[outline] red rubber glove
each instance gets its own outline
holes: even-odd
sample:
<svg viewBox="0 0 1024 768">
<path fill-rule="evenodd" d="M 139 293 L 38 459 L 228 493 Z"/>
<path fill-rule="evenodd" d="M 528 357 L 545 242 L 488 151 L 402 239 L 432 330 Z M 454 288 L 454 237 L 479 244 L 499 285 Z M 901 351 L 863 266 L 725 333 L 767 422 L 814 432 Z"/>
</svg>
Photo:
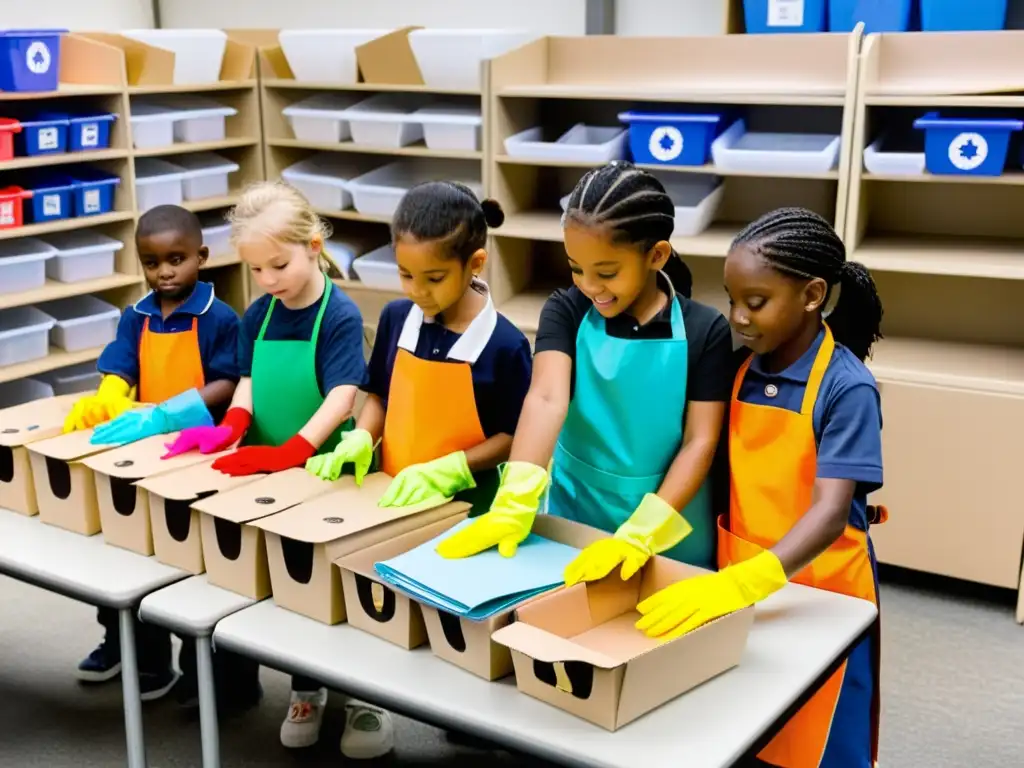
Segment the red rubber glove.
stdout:
<svg viewBox="0 0 1024 768">
<path fill-rule="evenodd" d="M 228 410 L 219 426 L 212 427 L 204 426 L 185 428 L 172 443 L 164 445 L 169 450 L 161 459 L 166 459 L 198 449 L 203 454 L 217 453 L 224 450 L 238 441 L 245 435 L 252 421 L 252 413 L 242 408 L 236 407 Z"/>
<path fill-rule="evenodd" d="M 304 466 L 307 460 L 315 454 L 316 448 L 300 435 L 296 435 L 279 447 L 255 446 L 242 447 L 233 453 L 218 459 L 213 463 L 212 468 L 233 476 L 243 476 L 261 473 L 271 473 Z"/>
</svg>

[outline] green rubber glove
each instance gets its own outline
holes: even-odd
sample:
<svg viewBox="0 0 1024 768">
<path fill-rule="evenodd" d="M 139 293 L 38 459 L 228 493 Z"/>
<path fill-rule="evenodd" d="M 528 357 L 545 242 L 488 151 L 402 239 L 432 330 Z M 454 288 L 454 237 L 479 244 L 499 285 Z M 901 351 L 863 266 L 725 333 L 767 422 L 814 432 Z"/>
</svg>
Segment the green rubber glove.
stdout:
<svg viewBox="0 0 1024 768">
<path fill-rule="evenodd" d="M 436 550 L 443 558 L 452 559 L 469 557 L 495 546 L 503 557 L 513 557 L 519 544 L 528 537 L 549 478 L 548 472 L 539 466 L 526 462 L 509 462 L 503 469 L 500 485 L 489 511 L 438 544 Z"/>
<path fill-rule="evenodd" d="M 339 478 L 346 463 L 354 464 L 354 473 L 357 486 L 361 485 L 372 463 L 374 447 L 370 433 L 362 429 L 356 429 L 342 434 L 341 440 L 332 452 L 314 456 L 307 460 L 305 467 L 308 472 L 332 483 Z"/>
<path fill-rule="evenodd" d="M 656 494 L 647 493 L 632 515 L 617 529 L 614 537 L 596 542 L 585 548 L 565 569 L 564 576 L 566 585 L 571 586 L 582 581 L 594 581 L 605 577 L 621 564 L 621 580 L 628 580 L 641 569 L 650 557 L 675 546 L 692 532 L 692 528 L 682 515 Z"/>
<path fill-rule="evenodd" d="M 442 502 L 453 497 L 457 492 L 476 487 L 475 481 L 469 469 L 465 453 L 458 451 L 429 462 L 409 466 L 399 472 L 379 501 L 378 507 L 403 507 L 416 505 L 434 499 Z"/>
</svg>

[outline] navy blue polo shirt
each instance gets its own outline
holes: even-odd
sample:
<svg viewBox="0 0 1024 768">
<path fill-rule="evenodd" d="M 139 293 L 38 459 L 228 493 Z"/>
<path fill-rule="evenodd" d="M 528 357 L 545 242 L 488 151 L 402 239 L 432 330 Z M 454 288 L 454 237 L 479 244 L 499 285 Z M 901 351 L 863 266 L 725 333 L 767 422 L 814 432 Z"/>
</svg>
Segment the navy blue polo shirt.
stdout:
<svg viewBox="0 0 1024 768">
<path fill-rule="evenodd" d="M 471 368 L 476 408 L 485 437 L 514 433 L 529 386 L 532 372 L 532 359 L 529 343 L 520 330 L 498 312 L 494 330 Z M 378 397 L 386 408 L 392 373 L 404 324 L 414 304 L 410 299 L 400 299 L 388 303 L 381 313 L 369 367 L 369 381 L 364 390 Z M 414 353 L 417 358 L 433 361 L 445 361 L 462 334 L 451 331 L 438 322 L 422 322 Z"/>
<path fill-rule="evenodd" d="M 813 427 L 817 446 L 817 478 L 852 480 L 856 482 L 849 523 L 858 530 L 867 530 L 866 496 L 883 485 L 881 434 L 882 422 L 879 390 L 874 378 L 863 362 L 841 344 L 836 343 L 834 352 L 825 373 L 812 414 Z M 824 338 L 823 329 L 810 348 L 795 362 L 782 372 L 773 374 L 764 370 L 761 356 L 754 357 L 742 383 L 739 395 L 741 401 L 799 412 L 814 360 Z M 769 384 L 774 385 L 776 394 L 770 398 L 765 392 Z"/>
<path fill-rule="evenodd" d="M 199 281 L 189 297 L 167 317 L 163 317 L 158 298 L 153 291 L 124 310 L 119 323 L 115 340 L 108 344 L 98 359 L 97 369 L 102 373 L 117 375 L 133 385 L 137 385 L 140 374 L 139 348 L 142 331 L 148 317 L 150 331 L 156 334 L 189 332 L 194 319 L 198 319 L 197 332 L 204 377 L 207 383 L 220 380 L 238 381 L 240 375 L 236 354 L 239 319 L 235 311 L 228 305 L 215 297 L 213 285 Z"/>
<path fill-rule="evenodd" d="M 325 397 L 334 388 L 347 385 L 362 387 L 366 380 L 366 365 L 363 353 L 363 320 L 356 304 L 334 284 L 322 319 L 316 345 L 315 364 L 317 381 L 321 396 Z M 288 309 L 280 300 L 275 303 L 264 337 L 265 341 L 310 341 L 320 305 L 319 299 L 307 307 L 296 310 Z M 243 316 L 238 336 L 238 361 L 242 376 L 251 376 L 255 342 L 273 298 L 266 293 L 251 304 Z"/>
</svg>

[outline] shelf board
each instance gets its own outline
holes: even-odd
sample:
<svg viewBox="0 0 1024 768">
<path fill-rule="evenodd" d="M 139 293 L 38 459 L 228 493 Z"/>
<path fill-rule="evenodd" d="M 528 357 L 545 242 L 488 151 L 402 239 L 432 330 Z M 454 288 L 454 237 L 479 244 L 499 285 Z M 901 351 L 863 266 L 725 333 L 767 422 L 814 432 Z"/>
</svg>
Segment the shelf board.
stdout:
<svg viewBox="0 0 1024 768">
<path fill-rule="evenodd" d="M 866 94 L 864 103 L 869 106 L 913 106 L 938 108 L 945 107 L 1019 108 L 1024 108 L 1024 95 L 1004 94 L 991 94 L 951 95 L 947 94 L 933 95 L 917 93 L 909 94 Z"/>
<path fill-rule="evenodd" d="M 599 85 L 553 83 L 548 84 L 505 87 L 496 93 L 499 97 L 512 98 L 594 100 L 706 103 L 827 106 L 844 107 L 845 97 L 842 92 L 824 91 L 819 93 L 795 92 L 772 93 L 768 92 L 730 91 L 717 88 L 676 90 L 669 84 L 645 86 L 639 84 L 624 86 L 620 89 Z"/>
<path fill-rule="evenodd" d="M 215 269 L 228 266 L 238 265 L 242 263 L 240 258 L 236 252 L 229 254 L 224 254 L 210 257 L 207 261 L 200 269 L 205 270 Z"/>
<path fill-rule="evenodd" d="M 1024 185 L 1024 171 L 1018 170 L 1008 170 L 999 176 L 966 175 L 954 174 L 935 174 L 927 173 L 910 175 L 902 174 L 878 174 L 863 172 L 862 179 L 866 181 L 924 183 L 965 184 L 996 185 L 1006 185 L 1011 186 Z"/>
<path fill-rule="evenodd" d="M 387 224 L 391 224 L 391 219 L 383 217 L 365 214 L 359 212 L 353 209 L 338 210 L 320 209 L 315 209 L 315 211 L 320 217 L 345 220 Z"/>
<path fill-rule="evenodd" d="M 48 356 L 20 364 L 0 368 L 0 382 L 5 382 L 32 376 L 49 371 L 80 363 L 97 360 L 104 348 L 102 346 L 76 352 L 68 352 L 52 346 Z"/>
<path fill-rule="evenodd" d="M 637 163 L 636 167 L 644 170 L 671 173 L 710 174 L 721 176 L 729 176 L 798 179 L 825 180 L 838 180 L 838 170 L 833 170 L 822 173 L 803 174 L 797 173 L 767 173 L 755 171 L 740 171 L 720 169 L 713 164 L 707 164 L 700 166 L 690 166 Z M 504 155 L 497 155 L 494 160 L 500 164 L 539 167 L 572 168 L 593 169 L 597 164 L 589 162 L 521 158 Z"/>
<path fill-rule="evenodd" d="M 480 160 L 483 156 L 482 151 L 432 150 L 421 144 L 402 147 L 381 147 L 355 144 L 351 142 L 330 143 L 308 142 L 295 139 L 272 139 L 267 141 L 268 146 L 275 147 L 297 148 L 333 152 L 371 154 L 418 157 L 429 157 L 451 159 L 463 159 Z"/>
<path fill-rule="evenodd" d="M 234 191 L 225 196 L 213 197 L 182 202 L 182 207 L 194 212 L 200 212 L 233 206 L 238 202 L 240 195 L 240 191 Z"/>
<path fill-rule="evenodd" d="M 48 279 L 43 287 L 37 289 L 6 294 L 0 294 L 0 309 L 44 302 L 67 297 L 93 293 L 118 288 L 142 284 L 143 276 L 117 273 L 109 276 L 92 280 L 70 283 L 64 283 Z"/>
<path fill-rule="evenodd" d="M 436 94 L 469 95 L 480 96 L 480 89 L 457 89 L 435 88 L 424 85 L 413 85 L 370 83 L 307 82 L 288 79 L 264 79 L 263 84 L 266 88 L 285 89 L 337 91 L 399 92 Z"/>
<path fill-rule="evenodd" d="M 908 273 L 1018 280 L 1024 280 L 1024 241 L 1005 240 L 971 237 L 916 237 L 868 236 L 850 255 L 851 260 L 859 261 L 872 270 Z"/>
<path fill-rule="evenodd" d="M 254 137 L 236 137 L 216 141 L 189 143 L 178 143 L 161 147 L 141 149 L 134 150 L 133 155 L 137 157 L 146 157 L 161 156 L 206 151 L 212 151 L 253 146 L 259 144 L 259 139 Z"/>
<path fill-rule="evenodd" d="M 135 214 L 130 211 L 116 211 L 110 213 L 90 216 L 78 217 L 37 224 L 31 224 L 20 227 L 5 229 L 0 229 L 0 240 L 43 235 L 52 233 L 93 227 L 111 223 L 132 220 Z"/>
<path fill-rule="evenodd" d="M 128 157 L 128 149 L 106 149 L 100 150 L 72 152 L 15 158 L 11 160 L 0 162 L 0 172 L 47 166 L 62 165 L 118 159 Z"/>
<path fill-rule="evenodd" d="M 527 290 L 514 296 L 497 307 L 498 311 L 524 333 L 535 334 L 538 329 L 541 310 L 554 288 L 545 289 L 538 287 L 532 287 Z"/>
<path fill-rule="evenodd" d="M 360 281 L 341 278 L 336 278 L 331 281 L 343 290 L 360 291 L 385 295 L 395 298 L 400 298 L 404 296 L 402 291 L 366 285 Z"/>
<path fill-rule="evenodd" d="M 0 92 L 0 101 L 15 101 L 36 100 L 65 97 L 90 96 L 99 96 L 116 95 L 122 93 L 122 87 L 113 85 L 97 85 L 61 83 L 57 91 L 37 92 Z"/>
<path fill-rule="evenodd" d="M 879 381 L 910 383 L 1024 396 L 1024 349 L 999 346 L 938 341 L 897 337 L 883 339 L 874 345 L 873 356 L 866 362 Z"/>
<path fill-rule="evenodd" d="M 130 86 L 127 91 L 131 95 L 154 94 L 193 93 L 212 92 L 234 90 L 241 90 L 253 88 L 257 85 L 257 80 L 253 79 L 234 81 L 219 81 L 211 83 L 189 84 L 176 85 L 172 84 L 140 85 Z"/>
</svg>

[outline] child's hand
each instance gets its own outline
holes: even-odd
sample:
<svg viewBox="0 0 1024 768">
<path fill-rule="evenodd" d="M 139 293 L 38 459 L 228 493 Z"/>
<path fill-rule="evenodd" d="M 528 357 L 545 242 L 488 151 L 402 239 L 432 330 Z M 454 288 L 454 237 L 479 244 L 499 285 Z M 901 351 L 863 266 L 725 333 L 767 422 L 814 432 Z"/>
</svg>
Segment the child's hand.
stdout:
<svg viewBox="0 0 1024 768">
<path fill-rule="evenodd" d="M 243 447 L 231 454 L 221 457 L 214 462 L 212 468 L 233 476 L 244 476 L 261 473 L 270 473 L 303 466 L 317 449 L 300 435 L 296 435 L 279 447 L 255 446 Z"/>
<path fill-rule="evenodd" d="M 65 421 L 63 432 L 67 433 L 91 428 L 115 418 L 138 405 L 131 395 L 131 385 L 116 375 L 106 375 L 102 380 L 97 392 L 83 397 L 76 401 Z"/>
<path fill-rule="evenodd" d="M 245 434 L 250 426 L 252 417 L 249 412 L 241 408 L 230 408 L 219 426 L 197 426 L 184 429 L 172 443 L 166 445 L 168 452 L 161 459 L 168 459 L 198 449 L 203 455 L 223 451 L 240 440 Z"/>
</svg>

